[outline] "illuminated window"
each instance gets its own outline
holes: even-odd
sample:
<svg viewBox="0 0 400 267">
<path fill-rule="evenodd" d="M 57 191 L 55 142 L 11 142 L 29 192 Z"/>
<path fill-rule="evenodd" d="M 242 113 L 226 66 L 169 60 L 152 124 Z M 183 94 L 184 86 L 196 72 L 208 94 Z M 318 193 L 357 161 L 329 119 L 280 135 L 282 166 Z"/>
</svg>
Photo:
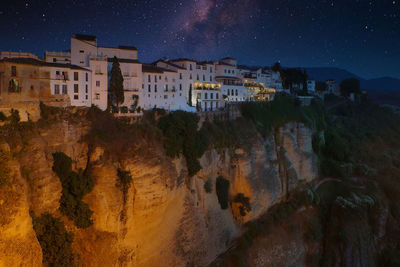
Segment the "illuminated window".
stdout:
<svg viewBox="0 0 400 267">
<path fill-rule="evenodd" d="M 9 82 L 9 87 L 8 91 L 11 92 L 20 92 L 20 89 L 18 81 L 15 79 L 11 79 Z"/>
</svg>

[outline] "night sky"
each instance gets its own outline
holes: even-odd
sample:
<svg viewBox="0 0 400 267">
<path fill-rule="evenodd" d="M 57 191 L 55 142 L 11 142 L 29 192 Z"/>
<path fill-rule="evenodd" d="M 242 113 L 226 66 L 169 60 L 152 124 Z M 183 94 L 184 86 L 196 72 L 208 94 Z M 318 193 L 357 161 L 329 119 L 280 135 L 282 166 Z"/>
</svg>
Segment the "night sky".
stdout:
<svg viewBox="0 0 400 267">
<path fill-rule="evenodd" d="M 237 57 L 240 64 L 255 65 L 271 65 L 278 60 L 284 66 L 321 67 L 337 67 L 344 68 L 366 78 L 389 76 L 400 78 L 400 0 L 272 0 L 146 0 L 142 1 L 128 0 L 109 1 L 103 0 L 92 1 L 60 0 L 49 1 L 37 0 L 28 1 L 14 0 L 1 0 L 0 11 L 0 50 L 17 51 L 29 51 L 43 57 L 44 51 L 57 51 L 69 49 L 71 33 L 84 33 L 98 36 L 99 46 L 135 45 L 139 51 L 139 59 L 143 62 L 151 62 L 162 57 L 172 58 L 185 57 L 201 60 L 217 59 L 226 56 Z"/>
</svg>

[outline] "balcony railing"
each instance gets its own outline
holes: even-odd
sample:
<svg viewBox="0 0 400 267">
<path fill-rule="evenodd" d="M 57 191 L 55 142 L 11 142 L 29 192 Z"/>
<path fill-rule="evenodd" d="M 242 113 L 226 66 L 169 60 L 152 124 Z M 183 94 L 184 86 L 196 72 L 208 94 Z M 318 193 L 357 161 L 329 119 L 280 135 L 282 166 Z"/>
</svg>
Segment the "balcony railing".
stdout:
<svg viewBox="0 0 400 267">
<path fill-rule="evenodd" d="M 135 73 L 124 72 L 123 75 L 125 77 L 137 77 L 137 74 Z"/>
<path fill-rule="evenodd" d="M 56 80 L 65 80 L 63 81 L 69 80 L 67 75 L 56 75 Z"/>
<path fill-rule="evenodd" d="M 195 90 L 206 90 L 215 91 L 219 91 L 220 89 L 220 87 L 213 87 L 215 88 L 211 87 L 207 87 L 197 86 L 196 85 Z"/>
</svg>

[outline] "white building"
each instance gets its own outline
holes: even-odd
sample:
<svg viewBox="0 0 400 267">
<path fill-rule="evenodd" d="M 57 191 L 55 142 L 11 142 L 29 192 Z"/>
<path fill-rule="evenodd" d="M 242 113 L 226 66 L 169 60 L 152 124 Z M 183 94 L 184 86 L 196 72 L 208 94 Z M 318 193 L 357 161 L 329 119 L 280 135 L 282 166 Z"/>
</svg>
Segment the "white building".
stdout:
<svg viewBox="0 0 400 267">
<path fill-rule="evenodd" d="M 98 46 L 96 37 L 88 35 L 74 34 L 71 38 L 71 50 L 64 52 L 46 52 L 45 55 L 46 62 L 51 62 L 64 63 L 69 62 L 73 64 L 90 70 L 91 72 L 88 79 L 90 82 L 88 91 L 90 96 L 93 100 L 92 103 L 103 110 L 107 109 L 109 74 L 111 70 L 113 58 L 117 57 L 119 61 L 122 74 L 124 78 L 124 103 L 121 105 L 130 109 L 136 105 L 142 81 L 142 69 L 141 64 L 138 60 L 137 48 L 131 46 L 107 47 Z"/>
<path fill-rule="evenodd" d="M 326 81 L 327 88 L 327 92 L 331 94 L 334 94 L 339 96 L 340 95 L 340 91 L 339 84 L 334 80 L 329 79 L 329 80 Z"/>
<path fill-rule="evenodd" d="M 143 64 L 142 69 L 142 93 L 139 99 L 139 104 L 143 109 L 147 110 L 155 108 L 160 108 L 168 110 L 187 110 L 186 98 L 185 95 L 178 72 L 170 69 L 165 69 L 149 64 Z"/>
<path fill-rule="evenodd" d="M 229 57 L 220 60 L 215 64 L 216 74 L 215 81 L 222 84 L 221 89 L 223 94 L 226 101 L 231 102 L 238 102 L 245 101 L 248 95 L 247 91 L 244 85 L 244 82 L 237 67 L 237 60 Z"/>
<path fill-rule="evenodd" d="M 307 80 L 307 91 L 312 94 L 314 94 L 316 89 L 316 81 L 314 80 Z"/>
</svg>

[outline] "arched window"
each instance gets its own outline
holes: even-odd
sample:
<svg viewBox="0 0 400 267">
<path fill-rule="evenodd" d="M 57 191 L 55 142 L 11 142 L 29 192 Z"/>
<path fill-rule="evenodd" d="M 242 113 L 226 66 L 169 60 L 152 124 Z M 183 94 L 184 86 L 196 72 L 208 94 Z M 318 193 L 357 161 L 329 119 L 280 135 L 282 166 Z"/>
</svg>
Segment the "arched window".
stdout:
<svg viewBox="0 0 400 267">
<path fill-rule="evenodd" d="M 8 87 L 9 92 L 20 92 L 20 89 L 18 81 L 15 79 L 11 79 L 9 82 L 9 89 Z"/>
</svg>

